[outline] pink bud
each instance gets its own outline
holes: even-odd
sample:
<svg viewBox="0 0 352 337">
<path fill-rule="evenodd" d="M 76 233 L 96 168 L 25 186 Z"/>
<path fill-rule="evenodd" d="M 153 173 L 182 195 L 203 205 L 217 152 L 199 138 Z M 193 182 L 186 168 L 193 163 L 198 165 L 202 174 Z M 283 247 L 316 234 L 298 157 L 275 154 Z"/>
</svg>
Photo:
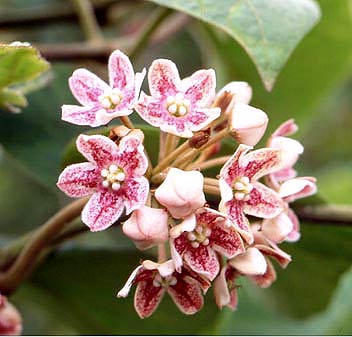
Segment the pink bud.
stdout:
<svg viewBox="0 0 352 337">
<path fill-rule="evenodd" d="M 20 335 L 22 331 L 22 320 L 21 316 L 16 308 L 12 304 L 8 302 L 5 296 L 0 295 L 0 335 Z"/>
<path fill-rule="evenodd" d="M 224 92 L 228 92 L 230 94 L 234 97 L 235 103 L 239 103 L 248 104 L 250 101 L 252 97 L 252 89 L 248 83 L 247 82 L 235 81 L 234 81 L 227 84 L 218 92 L 217 97 L 220 97 Z"/>
<path fill-rule="evenodd" d="M 266 260 L 261 252 L 257 248 L 249 247 L 246 252 L 237 256 L 229 261 L 229 264 L 243 274 L 248 275 L 262 275 L 266 272 L 267 266 Z"/>
<path fill-rule="evenodd" d="M 254 146 L 259 142 L 265 132 L 268 122 L 268 118 L 265 112 L 261 110 L 242 103 L 236 103 L 232 111 L 231 111 L 229 123 L 230 125 L 230 131 L 232 135 L 236 140 L 239 143 L 247 145 Z"/>
<path fill-rule="evenodd" d="M 263 221 L 262 228 L 262 232 L 265 236 L 265 237 L 274 242 L 278 243 L 286 239 L 287 235 L 292 232 L 293 228 L 293 224 L 291 220 L 287 215 L 287 214 L 283 212 L 283 213 L 272 219 L 266 219 Z"/>
<path fill-rule="evenodd" d="M 124 233 L 133 240 L 138 249 L 145 250 L 153 246 L 167 241 L 168 237 L 168 215 L 166 211 L 162 209 L 156 209 L 145 206 L 133 212 L 130 218 L 124 223 L 122 228 Z"/>
<path fill-rule="evenodd" d="M 156 189 L 155 194 L 156 199 L 163 205 L 165 206 L 173 217 L 177 219 L 187 217 L 205 204 L 205 198 L 203 188 L 204 179 L 202 174 L 198 171 L 185 171 L 175 168 L 171 168 L 168 173 L 166 178 L 162 184 Z"/>
<path fill-rule="evenodd" d="M 280 137 L 273 137 L 270 142 L 269 146 L 274 148 L 281 149 L 282 167 L 283 168 L 290 168 L 294 166 L 298 159 L 300 154 L 302 154 L 304 150 L 304 148 L 301 144 L 301 143 L 296 140 L 290 138 L 284 137 L 278 136 Z"/>
</svg>

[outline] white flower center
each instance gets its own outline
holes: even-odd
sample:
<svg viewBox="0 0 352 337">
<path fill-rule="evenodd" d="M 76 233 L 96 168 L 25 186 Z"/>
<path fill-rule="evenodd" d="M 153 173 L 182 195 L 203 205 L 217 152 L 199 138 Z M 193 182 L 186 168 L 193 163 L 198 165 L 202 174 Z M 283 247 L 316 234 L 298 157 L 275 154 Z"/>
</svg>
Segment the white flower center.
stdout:
<svg viewBox="0 0 352 337">
<path fill-rule="evenodd" d="M 121 92 L 118 88 L 113 88 L 112 90 L 101 95 L 100 95 L 98 99 L 100 103 L 102 108 L 107 110 L 112 109 L 114 109 L 121 103 L 123 96 Z"/>
<path fill-rule="evenodd" d="M 172 286 L 176 285 L 177 281 L 176 277 L 172 275 L 167 276 L 162 278 L 160 274 L 158 274 L 154 277 L 153 282 L 153 286 L 156 287 L 165 287 Z"/>
<path fill-rule="evenodd" d="M 250 194 L 253 189 L 253 185 L 250 183 L 250 179 L 245 176 L 235 180 L 233 184 L 233 188 L 234 198 L 239 201 L 248 201 L 250 198 Z"/>
<path fill-rule="evenodd" d="M 182 117 L 186 115 L 189 111 L 190 104 L 190 100 L 189 99 L 185 99 L 183 94 L 182 93 L 178 93 L 174 96 L 168 96 L 166 102 L 166 107 L 169 113 L 174 116 L 178 117 Z"/>
<path fill-rule="evenodd" d="M 127 177 L 126 176 L 123 169 L 114 164 L 111 164 L 108 168 L 104 169 L 101 171 L 101 175 L 104 179 L 102 182 L 103 187 L 107 188 L 111 188 L 112 190 L 117 191 L 120 189 L 121 185 L 125 179 Z"/>
<path fill-rule="evenodd" d="M 198 248 L 201 244 L 205 246 L 209 245 L 210 241 L 209 242 L 209 238 L 211 234 L 211 229 L 207 227 L 204 225 L 198 224 L 196 228 L 191 232 L 188 232 L 187 237 L 187 239 L 191 242 L 191 246 L 194 248 Z"/>
</svg>

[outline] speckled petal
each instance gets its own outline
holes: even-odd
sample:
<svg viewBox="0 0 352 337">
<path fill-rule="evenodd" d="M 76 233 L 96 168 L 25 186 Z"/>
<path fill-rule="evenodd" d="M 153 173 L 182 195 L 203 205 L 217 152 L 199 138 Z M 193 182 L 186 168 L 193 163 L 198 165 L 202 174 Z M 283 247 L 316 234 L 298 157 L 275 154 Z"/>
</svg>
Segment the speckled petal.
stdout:
<svg viewBox="0 0 352 337">
<path fill-rule="evenodd" d="M 199 108 L 188 115 L 186 119 L 188 128 L 193 131 L 198 131 L 204 128 L 210 124 L 213 121 L 219 117 L 221 113 L 221 109 L 219 108 Z"/>
<path fill-rule="evenodd" d="M 101 135 L 97 135 L 89 136 L 81 134 L 77 139 L 76 143 L 78 151 L 89 161 L 96 164 L 100 168 L 105 168 L 116 160 L 118 149 L 117 145 L 111 140 L 107 137 Z"/>
<path fill-rule="evenodd" d="M 119 88 L 122 92 L 127 89 L 128 90 L 134 90 L 134 83 L 135 77 L 133 67 L 129 59 L 125 54 L 118 50 L 115 50 L 110 56 L 108 62 L 109 80 L 111 88 Z"/>
<path fill-rule="evenodd" d="M 82 221 L 89 227 L 91 231 L 100 231 L 105 229 L 111 226 L 115 222 L 116 222 L 121 215 L 123 210 L 123 201 L 121 197 L 115 193 L 108 191 L 101 191 L 93 194 L 92 196 L 84 208 L 82 212 Z"/>
<path fill-rule="evenodd" d="M 279 195 L 287 202 L 292 202 L 298 199 L 307 197 L 316 193 L 317 189 L 316 183 L 316 179 L 312 177 L 301 177 L 299 178 L 291 179 L 283 183 L 280 187 L 279 191 Z"/>
<path fill-rule="evenodd" d="M 84 106 L 90 106 L 95 105 L 98 101 L 99 96 L 103 94 L 111 88 L 108 85 L 96 75 L 86 69 L 81 68 L 74 71 L 72 75 L 69 79 L 69 85 L 71 90 L 73 94 L 80 104 Z"/>
<path fill-rule="evenodd" d="M 62 105 L 62 120 L 73 124 L 80 125 L 88 125 L 92 127 L 100 126 L 106 123 L 102 123 L 96 119 L 97 113 L 101 108 L 100 106 L 96 105 L 91 107 L 72 105 Z"/>
<path fill-rule="evenodd" d="M 99 176 L 96 165 L 89 163 L 80 163 L 78 164 L 73 164 L 65 168 L 58 178 L 57 186 L 70 197 L 81 197 L 89 195 L 93 193 L 97 185 Z"/>
<path fill-rule="evenodd" d="M 148 196 L 149 190 L 149 184 L 148 180 L 144 177 L 138 177 L 125 180 L 124 184 L 124 189 L 123 193 L 124 197 L 124 202 L 126 209 L 126 214 L 128 215 L 133 211 L 140 208 L 145 205 Z"/>
</svg>

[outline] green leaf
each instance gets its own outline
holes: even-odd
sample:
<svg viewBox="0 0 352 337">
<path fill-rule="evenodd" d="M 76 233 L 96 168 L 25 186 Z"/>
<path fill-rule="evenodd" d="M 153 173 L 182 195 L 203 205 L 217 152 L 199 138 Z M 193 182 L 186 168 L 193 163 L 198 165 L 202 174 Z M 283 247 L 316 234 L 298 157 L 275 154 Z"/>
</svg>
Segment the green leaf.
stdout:
<svg viewBox="0 0 352 337">
<path fill-rule="evenodd" d="M 245 49 L 256 65 L 266 88 L 270 91 L 278 74 L 286 62 L 295 47 L 310 29 L 316 24 L 320 17 L 320 10 L 316 3 L 310 0 L 222 0 L 218 1 L 206 0 L 152 0 L 153 2 L 182 11 L 201 20 L 216 26 L 224 31 L 237 40 L 240 45 Z"/>
<path fill-rule="evenodd" d="M 20 85 L 25 85 L 28 93 L 28 88 L 32 86 L 29 82 L 36 79 L 49 68 L 49 63 L 44 60 L 39 54 L 37 50 L 33 47 L 25 44 L 9 45 L 0 44 L 0 107 L 8 109 L 12 111 L 19 112 L 21 107 L 25 107 L 27 103 L 22 91 Z M 16 85 L 16 91 L 9 90 Z"/>
<path fill-rule="evenodd" d="M 200 334 L 210 328 L 217 317 L 218 312 L 212 299 L 208 298 L 207 304 L 196 316 L 188 316 L 181 314 L 167 295 L 153 316 L 142 321 L 134 311 L 133 302 L 133 290 L 127 299 L 117 299 L 116 294 L 126 281 L 129 275 L 138 264 L 141 257 L 141 253 L 129 252 L 122 252 L 117 250 L 77 249 L 69 249 L 61 252 L 45 263 L 35 274 L 31 281 L 25 285 L 26 297 L 24 301 L 20 290 L 12 299 L 24 316 L 24 334 L 61 334 L 65 331 L 72 331 L 76 334 L 95 335 L 147 335 L 162 334 L 167 335 L 190 334 Z M 56 316 L 55 325 L 49 326 L 44 321 L 42 326 L 32 326 L 33 315 L 30 309 L 33 304 L 31 300 L 35 302 L 37 306 L 41 305 L 44 312 L 52 318 Z M 87 236 L 94 238 L 94 234 L 88 232 Z"/>
</svg>

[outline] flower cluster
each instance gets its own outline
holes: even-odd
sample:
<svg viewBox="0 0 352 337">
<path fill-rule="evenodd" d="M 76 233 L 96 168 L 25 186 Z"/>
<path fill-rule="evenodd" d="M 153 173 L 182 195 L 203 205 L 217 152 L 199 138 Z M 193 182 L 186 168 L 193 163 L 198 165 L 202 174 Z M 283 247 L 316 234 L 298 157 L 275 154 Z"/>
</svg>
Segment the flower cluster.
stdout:
<svg viewBox="0 0 352 337">
<path fill-rule="evenodd" d="M 149 95 L 139 91 L 146 71 L 135 74 L 128 57 L 119 51 L 114 51 L 109 58 L 109 85 L 84 68 L 76 70 L 69 81 L 72 92 L 82 106 L 66 105 L 62 106 L 62 119 L 78 125 L 101 126 L 118 117 L 125 126 L 113 127 L 109 137 L 98 135 L 80 135 L 77 139 L 77 149 L 88 161 L 68 166 L 61 174 L 57 186 L 71 197 L 91 196 L 82 213 L 82 221 L 93 231 L 100 231 L 112 226 L 125 213 L 122 229 L 141 251 L 158 246 L 158 261 L 144 260 L 132 273 L 124 287 L 118 293 L 118 297 L 126 297 L 133 284 L 137 286 L 135 293 L 135 309 L 141 318 L 148 317 L 154 312 L 165 293 L 169 294 L 179 309 L 186 314 L 194 314 L 202 308 L 204 295 L 213 283 L 216 304 L 221 308 L 225 306 L 235 309 L 237 305 L 237 279 L 244 275 L 262 287 L 268 287 L 277 278 L 271 261 L 272 257 L 284 269 L 292 258 L 277 246 L 281 241 L 297 241 L 300 236 L 298 219 L 289 205 L 292 201 L 316 193 L 315 179 L 311 177 L 299 177 L 293 168 L 304 148 L 299 142 L 288 137 L 298 129 L 293 119 L 283 123 L 269 138 L 265 148 L 252 150 L 264 135 L 268 122 L 266 113 L 249 105 L 253 92 L 246 82 L 231 82 L 216 93 L 216 79 L 214 70 L 200 70 L 181 81 L 176 65 L 171 60 L 159 59 L 154 61 L 148 71 Z M 142 131 L 134 127 L 128 117 L 134 109 L 146 122 L 160 129 L 159 160 L 153 165 L 143 145 L 144 135 Z M 224 137 L 232 141 L 232 155 L 220 155 Z"/>
</svg>

